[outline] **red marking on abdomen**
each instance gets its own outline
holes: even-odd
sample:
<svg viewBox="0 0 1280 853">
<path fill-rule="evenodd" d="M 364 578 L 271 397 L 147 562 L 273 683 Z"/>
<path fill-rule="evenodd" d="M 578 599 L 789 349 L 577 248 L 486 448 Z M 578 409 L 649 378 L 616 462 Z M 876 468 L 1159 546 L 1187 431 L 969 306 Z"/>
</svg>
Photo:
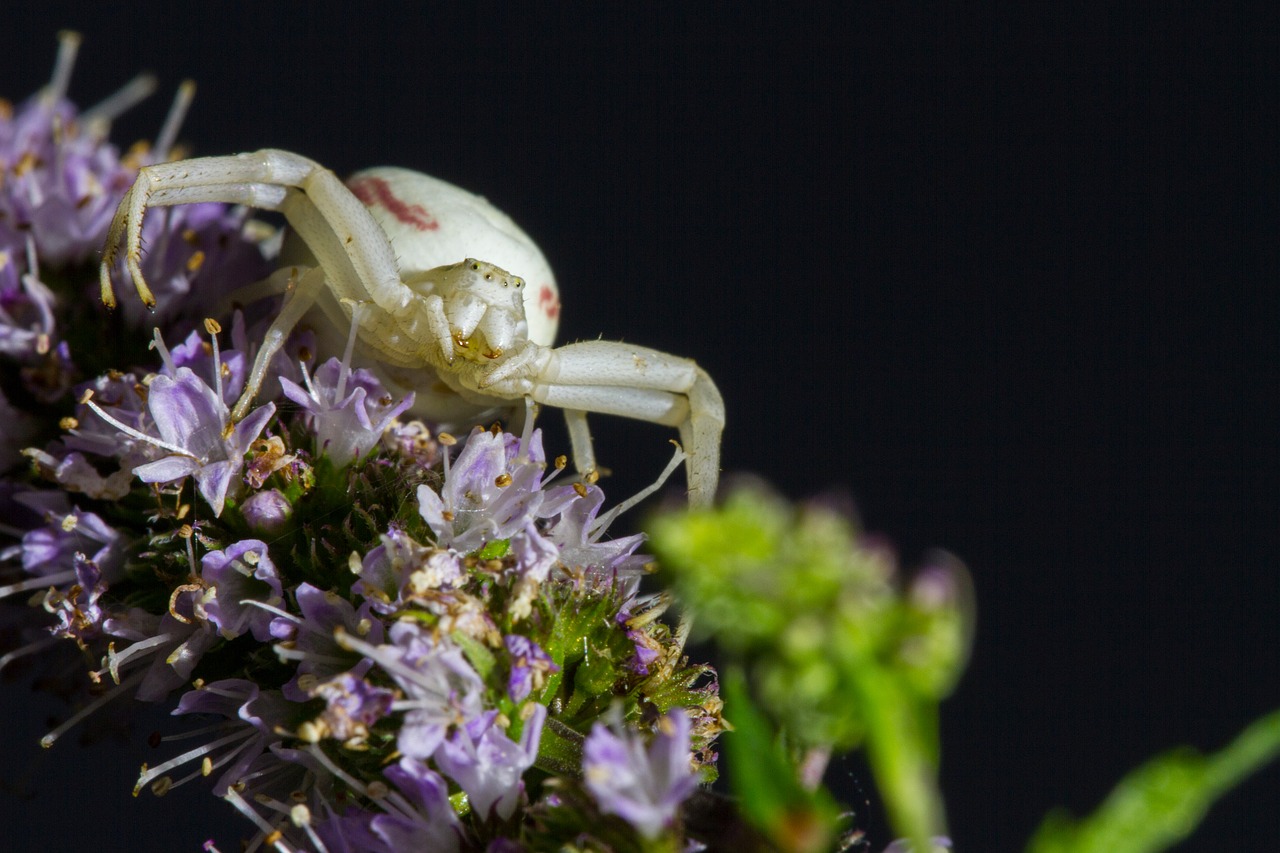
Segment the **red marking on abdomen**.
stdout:
<svg viewBox="0 0 1280 853">
<path fill-rule="evenodd" d="M 543 284 L 539 292 L 538 301 L 539 306 L 549 318 L 553 319 L 557 318 L 560 310 L 560 303 L 556 294 L 549 285 Z"/>
<path fill-rule="evenodd" d="M 378 177 L 361 177 L 348 182 L 348 188 L 368 207 L 379 205 L 385 208 L 395 219 L 420 231 L 438 230 L 439 222 L 421 205 L 408 203 L 396 196 L 386 180 Z"/>
</svg>

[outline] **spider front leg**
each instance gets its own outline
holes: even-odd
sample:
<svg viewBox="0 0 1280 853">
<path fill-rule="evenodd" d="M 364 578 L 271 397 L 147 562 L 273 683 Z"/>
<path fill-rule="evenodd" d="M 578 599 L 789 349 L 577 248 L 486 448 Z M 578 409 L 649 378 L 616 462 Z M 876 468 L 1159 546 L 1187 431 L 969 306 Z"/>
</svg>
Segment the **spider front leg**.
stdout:
<svg viewBox="0 0 1280 853">
<path fill-rule="evenodd" d="M 678 428 L 687 456 L 686 465 L 691 507 L 709 507 L 714 497 L 719 476 L 720 439 L 725 419 L 724 402 L 712 379 L 695 362 L 647 348 L 611 341 L 588 341 L 548 350 L 541 348 L 537 358 L 530 359 L 531 374 L 523 383 L 510 377 L 491 384 L 510 394 L 518 389 L 538 403 L 565 409 L 577 468 L 586 475 L 595 467 L 585 420 L 585 412 L 620 415 Z M 505 373 L 500 364 L 493 374 Z"/>
<path fill-rule="evenodd" d="M 358 198 L 330 171 L 311 160 L 289 152 L 269 149 L 247 154 L 196 159 L 146 166 L 122 201 L 109 228 L 100 269 L 102 301 L 109 306 L 116 304 L 110 276 L 123 244 L 126 265 L 141 299 L 150 306 L 155 300 L 142 275 L 142 225 L 148 207 L 205 202 L 240 204 L 281 212 L 318 262 L 333 299 L 374 304 L 379 310 L 376 318 L 362 331 L 361 340 L 389 362 L 413 363 L 403 355 L 409 348 L 431 338 L 433 324 L 418 299 L 402 284 L 395 256 L 381 228 Z"/>
</svg>

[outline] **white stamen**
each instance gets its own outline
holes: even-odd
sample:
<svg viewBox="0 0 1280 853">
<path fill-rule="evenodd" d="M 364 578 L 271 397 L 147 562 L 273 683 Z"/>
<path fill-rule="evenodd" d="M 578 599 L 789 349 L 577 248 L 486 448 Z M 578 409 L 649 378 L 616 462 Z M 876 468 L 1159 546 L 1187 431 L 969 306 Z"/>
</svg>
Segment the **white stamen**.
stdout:
<svg viewBox="0 0 1280 853">
<path fill-rule="evenodd" d="M 168 735 L 160 736 L 159 742 L 164 743 L 180 741 L 202 736 L 210 733 L 224 731 L 227 727 L 230 721 L 222 721 L 207 726 Z"/>
<path fill-rule="evenodd" d="M 250 727 L 244 730 L 238 730 L 214 741 L 196 747 L 154 767 L 144 770 L 139 776 L 134 788 L 134 795 L 141 791 L 150 781 L 163 775 L 171 769 L 203 756 L 224 745 L 251 738 L 258 733 L 256 729 Z"/>
<path fill-rule="evenodd" d="M 80 123 L 96 138 L 106 138 L 113 121 L 153 93 L 157 82 L 153 74 L 144 73 L 136 76 L 114 93 L 102 101 L 83 111 L 80 116 Z"/>
<path fill-rule="evenodd" d="M 308 744 L 306 748 L 320 763 L 336 777 L 341 780 L 354 790 L 363 795 L 367 795 L 368 791 L 364 783 L 352 776 L 343 769 L 332 762 L 322 749 L 314 744 Z"/>
<path fill-rule="evenodd" d="M 303 381 L 309 395 L 319 403 L 319 397 L 314 385 L 309 371 L 304 361 L 298 362 Z"/>
<path fill-rule="evenodd" d="M 216 398 L 219 402 L 223 402 L 222 369 L 221 371 L 220 350 L 216 332 L 210 331 L 210 336 L 213 358 L 214 386 Z"/>
<path fill-rule="evenodd" d="M 290 613 L 279 608 L 263 602 L 251 599 L 243 599 L 238 604 L 249 606 L 255 606 L 260 608 L 293 622 L 297 625 L 303 625 L 303 620 L 299 616 Z"/>
<path fill-rule="evenodd" d="M 140 671 L 97 698 L 81 709 L 66 721 L 41 738 L 41 747 L 50 748 L 56 740 L 81 721 L 99 709 L 118 696 L 126 692 L 143 678 L 145 671 Z"/>
<path fill-rule="evenodd" d="M 64 638 L 52 635 L 25 645 L 0 657 L 0 672 L 12 661 L 24 656 L 40 652 L 52 646 L 63 642 Z"/>
<path fill-rule="evenodd" d="M 31 298 L 31 302 L 36 305 L 40 313 L 40 322 L 39 327 L 47 333 L 54 328 L 55 322 L 52 310 L 56 300 L 52 290 L 39 279 L 39 271 L 36 247 L 34 237 L 28 233 L 26 240 L 26 251 L 28 263 L 28 271 L 21 278 L 24 289 Z"/>
<path fill-rule="evenodd" d="M 192 80 L 184 80 L 179 86 L 174 99 L 155 144 L 154 154 L 157 162 L 167 162 L 171 150 L 194 97 L 196 85 Z"/>
<path fill-rule="evenodd" d="M 197 778 L 211 776 L 214 771 L 222 767 L 253 746 L 257 741 L 252 735 L 257 733 L 255 729 L 246 735 L 242 730 L 236 733 L 244 737 L 244 741 L 233 749 L 228 750 L 215 761 L 211 761 L 207 755 L 203 757 L 201 762 L 193 771 L 171 783 L 167 788 L 170 790 Z M 207 745 L 210 752 L 222 741 L 218 741 Z M 208 762 L 207 767 L 204 762 Z"/>
<path fill-rule="evenodd" d="M 295 648 L 291 649 L 278 644 L 274 648 L 278 658 L 282 661 L 291 660 L 304 660 L 324 664 L 342 665 L 348 662 L 346 659 L 334 656 L 317 654 Z"/>
<path fill-rule="evenodd" d="M 169 451 L 173 454 L 199 460 L 196 456 L 185 449 L 139 431 L 123 423 L 107 413 L 91 399 L 85 401 L 86 405 L 103 419 L 125 433 L 137 439 Z"/>
<path fill-rule="evenodd" d="M 113 680 L 118 684 L 122 683 L 119 674 L 122 665 L 141 654 L 174 639 L 172 635 L 166 633 L 133 643 L 122 652 L 116 653 L 113 645 L 109 648 L 107 669 Z M 101 676 L 101 669 L 97 672 Z"/>
<path fill-rule="evenodd" d="M 31 578 L 9 585 L 0 588 L 0 598 L 4 598 L 15 594 L 49 586 L 56 586 L 60 584 L 76 580 L 76 573 L 74 569 L 54 574 Z"/>
<path fill-rule="evenodd" d="M 527 461 L 535 416 L 535 405 L 531 397 L 527 396 L 524 399 L 525 408 L 524 421 L 518 447 L 518 461 Z"/>
<path fill-rule="evenodd" d="M 351 301 L 351 317 L 352 321 L 346 346 L 344 352 L 336 390 L 336 400 L 341 401 L 344 396 L 356 339 L 361 315 L 364 308 L 364 303 Z"/>
<path fill-rule="evenodd" d="M 370 791 L 364 784 L 333 763 L 319 746 L 315 744 L 309 744 L 306 748 L 321 764 L 335 776 L 343 781 L 354 790 L 365 796 L 371 796 Z M 377 804 L 389 813 L 398 813 L 406 817 L 412 817 L 415 813 L 415 809 L 403 796 L 396 792 L 390 792 L 385 796 L 377 798 Z"/>
<path fill-rule="evenodd" d="M 65 29 L 58 34 L 59 48 L 51 80 L 42 93 L 42 98 L 51 106 L 65 97 L 80 44 L 82 39 L 80 33 Z"/>
<path fill-rule="evenodd" d="M 315 846 L 317 853 L 329 853 L 328 849 L 323 842 L 315 832 L 310 822 L 308 813 L 308 820 L 302 826 L 312 844 Z M 300 805 L 294 808 L 305 808 Z"/>
<path fill-rule="evenodd" d="M 588 540 L 593 543 L 603 534 L 608 527 L 617 517 L 661 488 L 674 471 L 687 456 L 681 447 L 677 444 L 673 457 L 654 483 L 639 492 L 627 500 L 617 505 L 604 515 L 598 518 L 588 532 Z"/>
<path fill-rule="evenodd" d="M 160 353 L 163 363 L 171 375 L 176 375 L 176 367 L 173 361 L 169 350 L 163 341 L 159 327 L 155 327 L 153 331 L 153 340 L 150 346 L 155 349 Z"/>
<path fill-rule="evenodd" d="M 223 797 L 246 817 L 254 823 L 265 836 L 270 836 L 277 832 L 277 828 L 263 818 L 230 786 Z M 293 853 L 292 849 L 281 837 L 272 845 L 281 853 Z"/>
</svg>

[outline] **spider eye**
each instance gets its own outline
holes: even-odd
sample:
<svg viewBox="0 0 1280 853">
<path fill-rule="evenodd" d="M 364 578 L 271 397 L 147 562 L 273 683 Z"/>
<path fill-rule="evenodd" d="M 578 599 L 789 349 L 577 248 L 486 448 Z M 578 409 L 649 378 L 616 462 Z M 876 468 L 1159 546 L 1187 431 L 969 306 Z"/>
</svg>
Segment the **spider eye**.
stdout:
<svg viewBox="0 0 1280 853">
<path fill-rule="evenodd" d="M 480 263 L 473 261 L 471 264 L 471 269 L 474 271 L 478 271 L 480 268 Z"/>
<path fill-rule="evenodd" d="M 491 273 L 485 273 L 484 277 L 486 281 L 491 281 L 493 277 Z"/>
</svg>

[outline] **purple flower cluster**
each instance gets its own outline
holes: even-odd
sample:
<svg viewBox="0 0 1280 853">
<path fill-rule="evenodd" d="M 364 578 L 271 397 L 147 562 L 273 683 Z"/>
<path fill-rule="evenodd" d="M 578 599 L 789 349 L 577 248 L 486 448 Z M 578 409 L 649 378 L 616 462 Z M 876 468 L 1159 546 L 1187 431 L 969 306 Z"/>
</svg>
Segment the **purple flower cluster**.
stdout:
<svg viewBox="0 0 1280 853">
<path fill-rule="evenodd" d="M 2 535 L 0 597 L 39 592 L 28 645 L 0 659 L 0 665 L 69 639 L 99 665 L 77 687 L 105 683 L 106 690 L 44 739 L 49 746 L 86 714 L 119 697 L 173 702 L 174 713 L 213 721 L 190 731 L 188 746 L 144 768 L 137 785 L 159 793 L 199 777 L 213 777 L 215 789 L 283 850 L 542 849 L 570 842 L 602 812 L 621 815 L 639 836 L 651 838 L 671 827 L 683 799 L 714 770 L 699 759 L 720 728 L 719 701 L 710 668 L 682 660 L 679 637 L 658 622 L 630 622 L 645 564 L 641 536 L 606 538 L 617 509 L 603 514 L 604 495 L 597 486 L 560 481 L 564 463 L 548 464 L 538 430 L 519 435 L 477 427 L 461 443 L 425 424 L 400 420 L 414 401 L 392 398 L 374 374 L 346 357 L 310 364 L 311 339 L 296 334 L 268 366 L 267 381 L 242 417 L 235 408 L 274 307 L 269 299 L 229 314 L 215 300 L 260 278 L 264 261 L 238 218 L 217 205 L 191 205 L 149 220 L 143 268 L 160 301 L 154 334 L 121 333 L 152 345 L 112 354 L 87 346 L 89 322 L 136 324 L 130 308 L 115 316 L 65 310 L 95 284 L 86 263 L 99 248 L 112 212 L 140 165 L 164 156 L 168 143 L 121 158 L 105 138 L 110 116 L 134 91 L 81 115 L 62 95 L 70 63 L 66 50 L 52 87 L 0 118 L 0 356 L 19 369 L 0 385 Z M 670 711 L 648 753 L 607 741 L 653 730 L 654 709 Z M 609 768 L 618 749 L 640 762 L 629 783 Z M 628 723 L 615 734 L 592 726 L 606 715 Z M 588 764 L 565 763 L 586 742 Z M 536 811 L 561 814 L 553 821 L 522 819 Z"/>
<path fill-rule="evenodd" d="M 697 785 L 698 775 L 691 763 L 690 744 L 690 719 L 678 710 L 662 720 L 652 741 L 646 748 L 636 733 L 624 730 L 617 732 L 598 722 L 585 742 L 583 765 L 586 784 L 604 812 L 618 815 L 634 826 L 646 838 L 656 838 L 675 820 L 681 805 Z"/>
</svg>

